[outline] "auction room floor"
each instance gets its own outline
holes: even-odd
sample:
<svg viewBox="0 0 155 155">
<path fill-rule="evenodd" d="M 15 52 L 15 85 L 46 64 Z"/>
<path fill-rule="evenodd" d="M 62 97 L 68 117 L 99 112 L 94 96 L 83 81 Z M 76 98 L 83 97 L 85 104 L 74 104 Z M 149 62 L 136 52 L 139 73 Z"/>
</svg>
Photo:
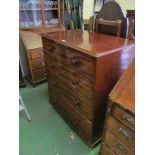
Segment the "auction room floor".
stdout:
<svg viewBox="0 0 155 155">
<path fill-rule="evenodd" d="M 47 83 L 46 82 L 36 87 L 32 87 L 27 82 L 25 88 L 20 88 L 20 94 L 23 100 L 32 119 L 32 121 L 30 124 L 27 120 L 24 111 L 20 111 L 19 122 L 19 137 L 20 135 L 19 142 L 19 155 L 96 155 L 99 151 L 100 147 L 100 143 L 95 147 L 93 149 L 88 147 L 83 141 L 70 127 L 57 112 L 53 108 L 49 102 L 48 95 Z"/>
</svg>

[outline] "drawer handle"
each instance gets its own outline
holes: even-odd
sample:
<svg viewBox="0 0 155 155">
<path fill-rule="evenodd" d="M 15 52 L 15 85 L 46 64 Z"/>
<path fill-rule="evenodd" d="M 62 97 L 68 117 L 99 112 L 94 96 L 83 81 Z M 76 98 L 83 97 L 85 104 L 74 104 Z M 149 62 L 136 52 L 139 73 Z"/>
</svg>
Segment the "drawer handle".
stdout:
<svg viewBox="0 0 155 155">
<path fill-rule="evenodd" d="M 74 120 L 74 125 L 77 126 L 79 125 L 79 121 L 77 119 L 75 122 Z"/>
<path fill-rule="evenodd" d="M 43 55 L 43 52 L 39 52 L 40 55 Z"/>
<path fill-rule="evenodd" d="M 54 68 L 56 66 L 52 64 L 53 65 L 49 65 L 49 68 Z"/>
<path fill-rule="evenodd" d="M 74 85 L 78 85 L 80 81 L 78 80 L 72 80 L 72 84 Z"/>
<path fill-rule="evenodd" d="M 42 73 L 43 76 L 47 76 L 47 74 L 46 73 Z"/>
<path fill-rule="evenodd" d="M 47 47 L 47 50 L 50 51 L 52 50 L 52 47 Z"/>
<path fill-rule="evenodd" d="M 128 123 L 132 125 L 136 124 L 135 123 L 133 119 L 129 116 L 125 115 L 123 115 L 122 118 L 124 120 Z"/>
<path fill-rule="evenodd" d="M 79 63 L 81 62 L 77 59 L 73 58 L 70 59 L 72 60 L 70 60 L 72 64 L 77 65 L 81 64 Z"/>
<path fill-rule="evenodd" d="M 50 83 L 54 86 L 58 85 L 57 84 L 57 82 Z"/>
<path fill-rule="evenodd" d="M 58 101 L 58 100 L 55 96 L 53 99 L 54 104 L 55 103 L 59 102 Z"/>
<path fill-rule="evenodd" d="M 54 50 L 56 48 L 52 46 L 53 47 L 47 47 L 47 50 L 50 51 Z"/>
<path fill-rule="evenodd" d="M 130 133 L 124 129 L 120 127 L 119 130 L 119 131 L 126 139 L 131 140 L 133 138 L 131 134 L 130 136 Z"/>
<path fill-rule="evenodd" d="M 80 100 L 76 100 L 75 102 L 74 100 L 74 104 L 77 106 L 81 105 L 80 104 Z"/>
<path fill-rule="evenodd" d="M 42 66 L 45 66 L 45 62 L 41 62 Z"/>
<path fill-rule="evenodd" d="M 116 141 L 115 146 L 123 153 L 127 153 L 128 152 L 127 149 L 124 148 L 123 145 L 117 142 Z"/>
</svg>

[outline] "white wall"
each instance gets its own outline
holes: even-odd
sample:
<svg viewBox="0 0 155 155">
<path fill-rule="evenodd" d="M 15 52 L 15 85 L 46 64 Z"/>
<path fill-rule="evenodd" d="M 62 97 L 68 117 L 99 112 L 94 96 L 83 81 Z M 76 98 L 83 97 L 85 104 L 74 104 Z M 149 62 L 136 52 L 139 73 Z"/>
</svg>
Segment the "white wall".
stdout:
<svg viewBox="0 0 155 155">
<path fill-rule="evenodd" d="M 94 0 L 84 0 L 83 5 L 83 19 L 89 19 L 93 14 L 93 10 Z"/>
<path fill-rule="evenodd" d="M 135 0 L 115 0 L 118 4 L 119 2 L 119 6 L 120 5 L 125 16 L 126 16 L 126 10 L 135 10 Z"/>
</svg>

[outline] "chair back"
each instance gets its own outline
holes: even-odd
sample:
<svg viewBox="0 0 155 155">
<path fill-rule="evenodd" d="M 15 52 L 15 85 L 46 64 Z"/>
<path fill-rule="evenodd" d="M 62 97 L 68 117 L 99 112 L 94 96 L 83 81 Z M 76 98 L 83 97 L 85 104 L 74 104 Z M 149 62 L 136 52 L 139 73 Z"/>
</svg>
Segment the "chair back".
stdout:
<svg viewBox="0 0 155 155">
<path fill-rule="evenodd" d="M 96 23 L 95 30 L 96 32 L 103 33 L 111 35 L 114 35 L 120 37 L 121 34 L 122 22 L 121 20 L 113 21 L 109 20 L 105 20 L 102 18 L 98 18 L 100 19 L 96 19 Z M 102 26 L 102 30 L 101 28 Z"/>
</svg>

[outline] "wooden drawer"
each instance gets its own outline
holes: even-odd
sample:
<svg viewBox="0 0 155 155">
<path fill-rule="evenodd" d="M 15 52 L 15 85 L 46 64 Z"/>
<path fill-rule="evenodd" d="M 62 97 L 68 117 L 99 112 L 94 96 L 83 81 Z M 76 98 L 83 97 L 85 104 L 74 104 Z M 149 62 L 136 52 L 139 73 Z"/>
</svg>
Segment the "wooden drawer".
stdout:
<svg viewBox="0 0 155 155">
<path fill-rule="evenodd" d="M 114 153 L 107 145 L 103 143 L 101 146 L 101 151 L 99 155 L 119 155 L 115 153 Z"/>
<path fill-rule="evenodd" d="M 130 128 L 133 130 L 135 130 L 135 120 L 134 116 L 133 116 L 120 107 L 115 105 L 113 110 L 112 113 L 114 116 L 115 117 L 121 121 L 121 122 L 125 124 Z"/>
<path fill-rule="evenodd" d="M 39 69 L 32 71 L 32 80 L 37 81 L 41 80 L 46 78 L 46 72 L 44 68 L 40 68 L 42 69 Z"/>
<path fill-rule="evenodd" d="M 50 81 L 49 79 L 49 84 L 50 90 L 57 91 L 61 97 L 61 94 L 66 97 L 66 99 L 72 108 L 73 108 L 77 111 L 78 111 L 87 119 L 91 122 L 92 121 L 92 117 L 93 105 L 92 100 L 90 100 L 81 94 L 77 94 L 71 91 L 57 79 L 54 76 Z"/>
<path fill-rule="evenodd" d="M 105 127 L 112 133 L 117 137 L 119 138 L 131 148 L 134 149 L 135 147 L 135 136 L 134 132 L 122 124 L 113 117 L 109 116 L 107 116 L 105 123 Z"/>
<path fill-rule="evenodd" d="M 57 44 L 52 41 L 48 41 L 47 39 L 43 39 L 44 52 L 47 51 L 51 53 L 52 56 L 60 62 L 73 68 L 78 71 L 85 73 L 90 76 L 94 78 L 95 66 L 95 61 L 90 58 L 87 57 L 79 53 L 75 50 L 65 46 L 58 44 Z"/>
<path fill-rule="evenodd" d="M 47 67 L 52 67 L 54 62 L 55 64 L 57 62 L 54 56 L 49 52 L 44 52 L 44 57 L 45 63 Z"/>
<path fill-rule="evenodd" d="M 41 48 L 36 48 L 38 49 L 29 50 L 28 52 L 30 60 L 39 59 L 37 58 L 42 58 L 43 56 L 43 49 Z"/>
<path fill-rule="evenodd" d="M 123 143 L 123 141 L 122 141 L 116 137 L 110 132 L 108 130 L 104 131 L 106 132 L 105 135 L 105 139 L 104 143 L 108 145 L 109 147 L 113 149 L 113 151 L 120 155 L 134 155 L 134 151 L 132 150 Z"/>
<path fill-rule="evenodd" d="M 34 60 L 33 60 L 29 63 L 31 63 L 31 69 L 33 70 L 45 67 L 45 64 L 44 59 L 36 59 Z"/>
<path fill-rule="evenodd" d="M 83 75 L 78 73 L 70 68 L 67 67 L 62 64 L 55 64 L 57 65 L 49 69 L 50 70 L 48 74 L 49 74 L 50 78 L 52 78 L 52 76 L 57 75 L 57 77 L 61 82 L 64 85 L 69 89 L 75 93 L 80 93 L 87 97 L 91 99 L 93 99 L 93 92 L 94 86 L 94 82 Z"/>
<path fill-rule="evenodd" d="M 58 56 L 59 62 L 60 60 L 63 64 L 67 65 L 72 68 L 79 72 L 82 72 L 94 78 L 95 74 L 94 76 L 95 68 L 95 61 L 79 53 L 75 50 L 70 48 L 68 48 L 65 50 L 63 49 L 67 47 L 61 47 L 63 48 L 59 49 L 57 53 L 59 57 Z"/>
<path fill-rule="evenodd" d="M 54 91 L 53 93 L 51 90 L 50 94 L 51 100 L 53 104 L 53 105 L 60 113 L 69 124 L 71 124 L 71 126 L 75 129 L 77 133 L 83 137 L 86 141 L 89 141 L 90 136 L 91 132 L 91 123 L 90 123 L 79 113 L 72 108 L 64 96 L 59 96 L 58 92 Z"/>
</svg>

